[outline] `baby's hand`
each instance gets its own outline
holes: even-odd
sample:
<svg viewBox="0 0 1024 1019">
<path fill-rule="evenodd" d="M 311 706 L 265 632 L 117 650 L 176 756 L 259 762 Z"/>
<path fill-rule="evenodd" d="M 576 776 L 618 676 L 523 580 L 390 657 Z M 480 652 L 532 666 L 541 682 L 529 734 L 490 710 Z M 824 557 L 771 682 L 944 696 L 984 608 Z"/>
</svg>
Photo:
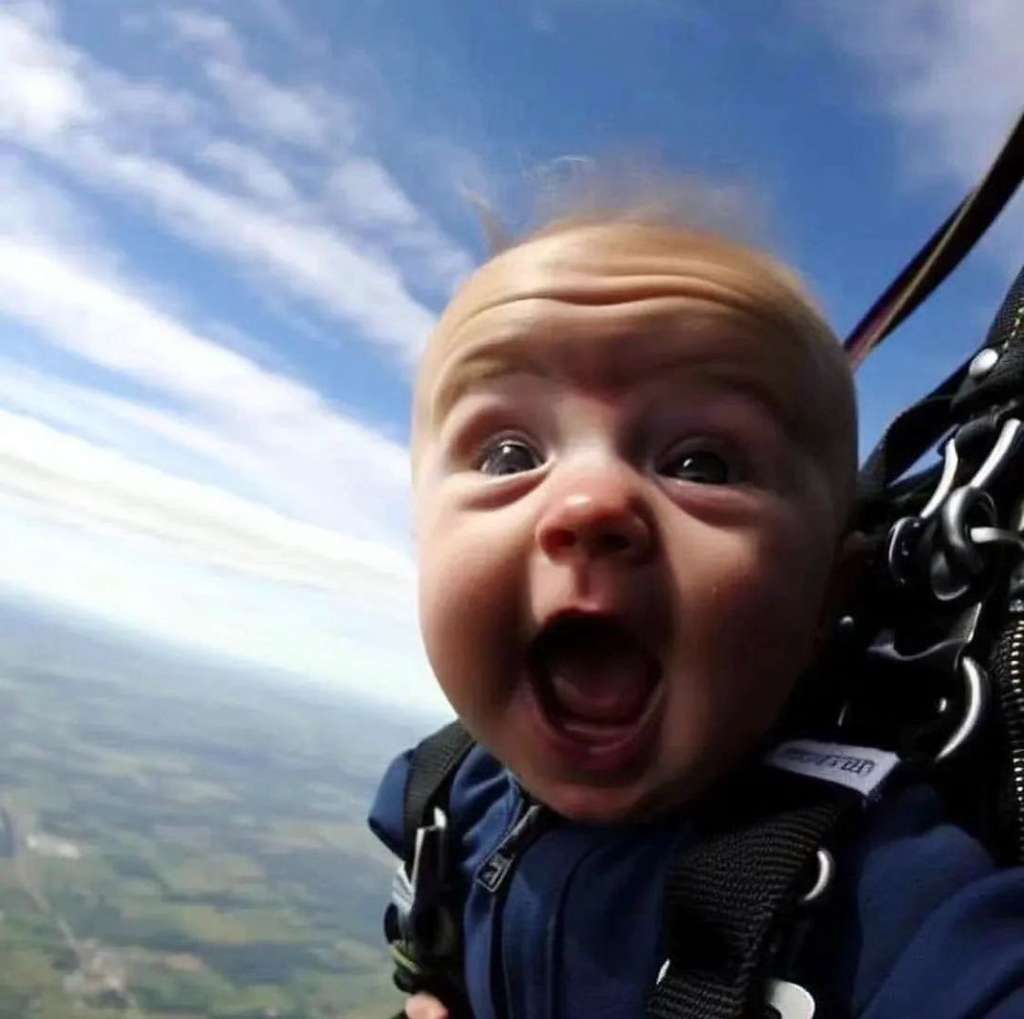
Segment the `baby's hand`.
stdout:
<svg viewBox="0 0 1024 1019">
<path fill-rule="evenodd" d="M 449 1019 L 449 1012 L 437 998 L 425 993 L 419 993 L 406 1000 L 405 1013 L 408 1019 Z"/>
</svg>

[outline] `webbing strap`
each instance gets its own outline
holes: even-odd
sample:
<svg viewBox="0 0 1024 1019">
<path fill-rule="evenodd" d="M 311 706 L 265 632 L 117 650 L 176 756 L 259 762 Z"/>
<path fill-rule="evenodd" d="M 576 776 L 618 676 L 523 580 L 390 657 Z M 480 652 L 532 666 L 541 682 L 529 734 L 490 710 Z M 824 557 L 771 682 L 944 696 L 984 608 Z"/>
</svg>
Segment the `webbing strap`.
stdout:
<svg viewBox="0 0 1024 1019">
<path fill-rule="evenodd" d="M 968 194 L 938 230 L 926 243 L 853 329 L 845 343 L 850 361 L 856 366 L 926 299 L 953 271 L 999 214 L 1024 178 L 1024 114 L 1015 125 L 980 184 Z"/>
<path fill-rule="evenodd" d="M 860 527 L 870 527 L 874 513 L 880 503 L 883 510 L 891 510 L 885 502 L 889 486 L 898 479 L 933 446 L 951 426 L 951 407 L 953 396 L 966 372 L 966 365 L 960 367 L 929 394 L 900 414 L 889 426 L 860 469 L 857 480 L 857 519 Z"/>
<path fill-rule="evenodd" d="M 858 476 L 858 523 L 869 528 L 876 508 L 888 509 L 889 487 L 954 425 L 999 403 L 1024 396 L 1024 273 L 1023 269 L 1015 279 L 995 318 L 982 346 L 999 356 L 991 370 L 975 379 L 969 375 L 969 361 L 961 365 L 927 395 L 896 418 L 868 457 Z"/>
<path fill-rule="evenodd" d="M 995 317 L 986 337 L 984 347 L 999 356 L 991 368 L 974 378 L 968 374 L 961 384 L 953 400 L 951 410 L 954 416 L 961 420 L 990 408 L 999 403 L 1024 398 L 1024 268 L 1015 278 Z"/>
<path fill-rule="evenodd" d="M 716 795 L 714 811 L 707 816 L 707 827 L 696 845 L 686 848 L 673 864 L 667 881 L 665 931 L 670 965 L 648 1001 L 647 1017 L 660 1019 L 761 1019 L 774 937 L 812 880 L 816 853 L 847 815 L 861 808 L 860 795 L 839 786 L 764 768 L 737 788 Z"/>
<path fill-rule="evenodd" d="M 404 860 L 410 865 L 415 851 L 416 830 L 422 825 L 431 822 L 427 813 L 443 799 L 446 808 L 448 788 L 460 764 L 475 742 L 458 721 L 451 723 L 420 742 L 414 750 L 404 797 L 404 835 L 405 847 Z"/>
</svg>

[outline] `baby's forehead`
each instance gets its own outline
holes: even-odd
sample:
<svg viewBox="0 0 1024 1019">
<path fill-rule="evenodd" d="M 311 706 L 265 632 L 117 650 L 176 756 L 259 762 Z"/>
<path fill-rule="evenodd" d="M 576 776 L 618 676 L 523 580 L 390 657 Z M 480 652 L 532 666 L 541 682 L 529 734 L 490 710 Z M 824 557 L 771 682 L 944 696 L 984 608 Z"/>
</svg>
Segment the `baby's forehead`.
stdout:
<svg viewBox="0 0 1024 1019">
<path fill-rule="evenodd" d="M 747 377 L 770 375 L 799 419 L 795 430 L 826 461 L 835 481 L 839 514 L 847 510 L 856 463 L 856 411 L 851 374 L 840 343 L 793 273 L 767 254 L 716 235 L 669 227 L 617 223 L 585 225 L 544 233 L 494 257 L 463 286 L 446 310 L 426 349 L 417 380 L 413 426 L 414 463 L 422 444 L 444 415 L 435 413 L 458 388 L 513 360 L 521 364 L 529 349 L 559 350 L 578 363 L 588 350 L 604 345 L 621 367 L 645 350 L 686 346 L 706 328 L 705 362 L 747 368 Z"/>
<path fill-rule="evenodd" d="M 533 341 L 557 336 L 557 347 L 569 356 L 586 359 L 592 348 L 604 346 L 618 366 L 670 355 L 670 350 L 647 349 L 643 337 L 664 343 L 684 323 L 688 332 L 718 324 L 722 333 L 754 335 L 762 339 L 803 340 L 816 325 L 792 278 L 771 260 L 757 252 L 723 238 L 687 230 L 635 224 L 597 224 L 541 235 L 496 256 L 469 280 L 447 308 L 421 362 L 420 385 L 428 383 L 443 365 L 481 343 L 509 347 L 504 337 L 538 334 Z"/>
<path fill-rule="evenodd" d="M 681 279 L 716 281 L 724 288 L 734 287 L 753 305 L 761 304 L 768 308 L 796 302 L 795 277 L 771 259 L 750 248 L 713 234 L 642 224 L 594 224 L 539 235 L 501 253 L 484 264 L 457 293 L 444 314 L 439 332 L 453 332 L 463 317 L 482 306 L 526 296 L 557 296 L 614 300 L 617 293 L 644 286 L 654 290 L 678 286 Z"/>
</svg>

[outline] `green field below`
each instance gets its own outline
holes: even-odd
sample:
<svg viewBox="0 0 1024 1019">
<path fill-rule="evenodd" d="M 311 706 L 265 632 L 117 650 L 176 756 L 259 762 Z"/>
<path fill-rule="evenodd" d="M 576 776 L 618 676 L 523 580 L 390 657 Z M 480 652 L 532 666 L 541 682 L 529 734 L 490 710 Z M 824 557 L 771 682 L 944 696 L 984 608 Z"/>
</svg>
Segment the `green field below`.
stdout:
<svg viewBox="0 0 1024 1019">
<path fill-rule="evenodd" d="M 237 679 L 220 683 L 176 680 L 165 666 L 148 674 L 140 662 L 137 673 L 6 664 L 0 678 L 0 713 L 6 729 L 0 759 L 0 1019 L 103 1019 L 159 1016 L 165 1019 L 363 1019 L 394 1014 L 398 1007 L 379 930 L 393 864 L 365 829 L 365 814 L 380 767 L 403 738 L 341 700 Z"/>
</svg>

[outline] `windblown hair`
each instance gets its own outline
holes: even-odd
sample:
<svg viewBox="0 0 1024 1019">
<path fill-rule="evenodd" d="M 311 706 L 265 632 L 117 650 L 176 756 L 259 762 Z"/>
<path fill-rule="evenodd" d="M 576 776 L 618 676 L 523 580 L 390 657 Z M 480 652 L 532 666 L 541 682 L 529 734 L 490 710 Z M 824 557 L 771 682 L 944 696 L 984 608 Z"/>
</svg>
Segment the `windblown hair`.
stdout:
<svg viewBox="0 0 1024 1019">
<path fill-rule="evenodd" d="M 566 155 L 536 166 L 518 178 L 526 195 L 525 208 L 511 221 L 497 212 L 496 203 L 471 190 L 464 191 L 483 230 L 489 257 L 532 239 L 580 226 L 613 223 L 634 223 L 718 236 L 746 246 L 758 246 L 768 232 L 768 215 L 753 189 L 743 184 L 715 184 L 695 176 L 683 176 L 664 169 L 654 159 L 622 158 L 597 161 L 591 157 Z M 504 209 L 518 203 L 509 200 L 498 203 Z"/>
<path fill-rule="evenodd" d="M 693 242 L 706 250 L 732 251 L 790 293 L 807 330 L 834 343 L 839 341 L 803 278 L 768 252 L 769 215 L 752 188 L 741 184 L 716 184 L 702 178 L 671 173 L 655 161 L 623 158 L 599 162 L 585 156 L 564 156 L 537 167 L 525 175 L 529 200 L 522 227 L 514 228 L 497 214 L 494 205 L 479 195 L 467 192 L 467 197 L 476 210 L 487 244 L 489 258 L 534 240 L 587 227 L 619 226 L 636 228 L 638 232 Z"/>
</svg>

